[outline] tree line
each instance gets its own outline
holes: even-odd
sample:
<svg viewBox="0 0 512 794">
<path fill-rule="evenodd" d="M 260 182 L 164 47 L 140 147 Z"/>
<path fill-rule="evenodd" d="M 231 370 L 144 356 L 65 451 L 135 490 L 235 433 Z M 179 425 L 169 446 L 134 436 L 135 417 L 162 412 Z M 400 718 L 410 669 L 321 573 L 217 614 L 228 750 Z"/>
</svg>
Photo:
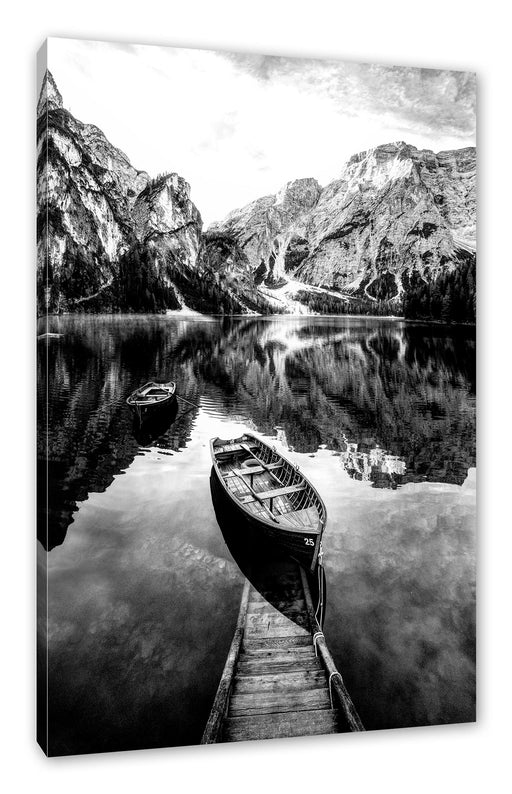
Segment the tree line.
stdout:
<svg viewBox="0 0 512 794">
<path fill-rule="evenodd" d="M 403 316 L 409 319 L 434 320 L 446 323 L 476 323 L 476 261 L 474 256 L 466 255 L 461 262 L 454 270 L 441 273 L 436 279 L 426 281 L 420 278 L 412 279 L 402 301 Z"/>
<path fill-rule="evenodd" d="M 323 314 L 344 314 L 387 316 L 394 315 L 416 320 L 437 321 L 445 323 L 476 323 L 476 260 L 472 254 L 460 254 L 461 262 L 451 271 L 446 270 L 435 278 L 423 278 L 416 270 L 404 278 L 404 291 L 400 299 L 371 301 L 361 297 L 339 297 L 325 293 L 310 292 L 303 290 L 297 292 L 295 298 L 308 307 L 311 311 Z"/>
<path fill-rule="evenodd" d="M 388 316 L 400 313 L 397 309 L 397 301 L 372 301 L 356 297 L 349 298 L 339 297 L 326 293 L 309 292 L 305 290 L 300 290 L 294 295 L 295 299 L 307 306 L 311 311 L 323 314 Z"/>
</svg>

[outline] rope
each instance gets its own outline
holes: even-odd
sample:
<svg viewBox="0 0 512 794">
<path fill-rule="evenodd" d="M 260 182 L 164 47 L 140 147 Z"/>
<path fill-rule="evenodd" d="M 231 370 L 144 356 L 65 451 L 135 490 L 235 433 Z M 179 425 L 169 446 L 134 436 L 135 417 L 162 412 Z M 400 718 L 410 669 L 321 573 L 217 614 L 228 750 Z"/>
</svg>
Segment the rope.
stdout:
<svg viewBox="0 0 512 794">
<path fill-rule="evenodd" d="M 179 395 L 176 395 L 177 399 L 181 400 L 191 406 L 195 408 L 200 409 L 200 406 L 184 398 Z"/>
<path fill-rule="evenodd" d="M 323 565 L 323 551 L 322 544 L 320 541 L 320 546 L 318 558 L 317 574 L 318 584 L 318 601 L 315 613 L 315 617 L 321 628 L 323 628 L 324 616 L 324 593 L 325 577 Z"/>
<path fill-rule="evenodd" d="M 323 598 L 323 582 L 321 566 L 319 565 L 317 569 L 318 589 L 318 593 L 319 593 L 317 606 L 315 612 L 315 617 L 322 628 L 322 623 L 321 616 L 322 618 Z M 320 619 L 317 617 L 320 610 Z"/>
<path fill-rule="evenodd" d="M 324 638 L 325 640 L 324 633 L 321 631 L 317 631 L 313 636 L 313 644 L 314 646 L 315 656 L 318 656 L 317 642 L 320 637 Z"/>
<path fill-rule="evenodd" d="M 340 677 L 340 680 L 343 685 L 343 680 L 341 674 L 336 670 L 332 672 L 331 673 L 328 682 L 330 701 L 332 710 L 334 707 L 333 703 L 332 688 L 332 678 L 337 675 Z"/>
</svg>

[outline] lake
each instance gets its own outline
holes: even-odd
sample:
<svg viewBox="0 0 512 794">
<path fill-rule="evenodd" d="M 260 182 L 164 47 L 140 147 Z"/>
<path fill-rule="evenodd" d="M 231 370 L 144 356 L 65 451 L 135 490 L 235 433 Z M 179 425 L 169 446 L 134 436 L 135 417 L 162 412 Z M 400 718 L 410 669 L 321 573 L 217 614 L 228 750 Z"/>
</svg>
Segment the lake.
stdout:
<svg viewBox="0 0 512 794">
<path fill-rule="evenodd" d="M 216 522 L 210 491 L 209 439 L 256 431 L 298 465 L 321 493 L 329 515 L 323 543 L 329 602 L 323 631 L 367 730 L 475 720 L 475 329 L 416 324 L 393 320 L 356 317 L 299 317 L 93 316 L 50 317 L 40 328 L 62 336 L 38 340 L 38 484 L 40 505 L 48 488 L 51 510 L 38 514 L 38 563 L 47 568 L 50 754 L 57 755 L 199 743 L 232 638 L 244 578 Z M 178 382 L 179 410 L 154 427 L 140 431 L 125 401 L 131 391 L 149 379 Z M 46 442 L 49 453 L 47 484 L 43 464 Z"/>
</svg>

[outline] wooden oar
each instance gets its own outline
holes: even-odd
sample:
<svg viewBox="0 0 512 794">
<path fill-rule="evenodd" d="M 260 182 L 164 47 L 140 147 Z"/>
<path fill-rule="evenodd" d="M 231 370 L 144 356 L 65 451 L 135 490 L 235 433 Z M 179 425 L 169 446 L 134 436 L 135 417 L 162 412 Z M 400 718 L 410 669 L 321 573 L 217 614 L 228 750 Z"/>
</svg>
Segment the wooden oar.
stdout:
<svg viewBox="0 0 512 794">
<path fill-rule="evenodd" d="M 272 477 L 281 485 L 282 485 L 281 481 L 278 478 L 268 466 L 256 456 L 246 444 L 241 443 L 241 447 L 251 455 L 253 459 L 257 461 L 260 466 Z M 247 473 L 250 474 L 250 468 Z"/>
<path fill-rule="evenodd" d="M 282 483 L 274 472 L 260 459 L 251 451 L 250 447 L 242 442 L 241 447 L 250 454 L 253 459 L 257 461 L 260 466 L 277 482 L 282 486 Z M 273 519 L 277 521 L 271 509 L 266 506 L 260 498 L 259 500 L 265 509 L 272 515 Z M 244 481 L 252 491 L 252 486 L 244 479 Z M 283 512 L 276 508 L 281 516 Z M 250 469 L 246 472 L 250 475 L 251 474 Z M 283 465 L 281 462 L 281 466 Z"/>
<path fill-rule="evenodd" d="M 272 512 L 267 506 L 264 501 L 260 496 L 253 488 L 250 484 L 242 475 L 237 472 L 234 472 L 235 476 L 239 477 L 246 486 L 250 491 L 255 498 L 276 523 L 279 523 L 278 520 Z"/>
</svg>

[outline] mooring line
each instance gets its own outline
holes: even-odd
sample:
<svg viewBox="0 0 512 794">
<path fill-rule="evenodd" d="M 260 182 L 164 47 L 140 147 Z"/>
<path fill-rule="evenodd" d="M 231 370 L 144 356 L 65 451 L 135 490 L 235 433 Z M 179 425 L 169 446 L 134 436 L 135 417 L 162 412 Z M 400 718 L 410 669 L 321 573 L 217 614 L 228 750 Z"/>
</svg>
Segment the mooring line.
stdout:
<svg viewBox="0 0 512 794">
<path fill-rule="evenodd" d="M 176 394 L 177 399 L 179 399 L 193 407 L 198 409 L 199 411 L 200 407 L 200 406 Z"/>
</svg>

